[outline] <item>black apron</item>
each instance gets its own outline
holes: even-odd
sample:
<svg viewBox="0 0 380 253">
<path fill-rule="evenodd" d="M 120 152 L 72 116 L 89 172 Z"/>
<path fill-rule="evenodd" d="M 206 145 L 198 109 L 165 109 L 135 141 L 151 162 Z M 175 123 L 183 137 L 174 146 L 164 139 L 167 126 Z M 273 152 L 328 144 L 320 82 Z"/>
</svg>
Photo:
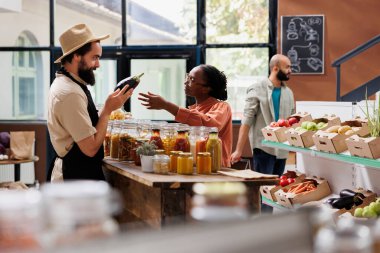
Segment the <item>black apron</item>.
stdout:
<svg viewBox="0 0 380 253">
<path fill-rule="evenodd" d="M 63 160 L 62 171 L 64 180 L 77 179 L 105 180 L 105 178 L 102 169 L 102 161 L 104 157 L 104 150 L 102 144 L 94 157 L 90 157 L 84 154 L 80 149 L 78 145 L 74 142 L 73 146 L 70 150 L 62 159 Z M 88 104 L 87 109 L 93 126 L 95 127 L 99 119 L 98 112 L 92 99 L 91 93 L 87 88 L 87 86 L 82 84 L 76 80 L 63 68 L 61 68 L 58 73 L 63 74 L 68 77 L 74 82 L 78 84 L 86 94 L 88 100 Z M 48 180 L 50 181 L 51 176 L 54 165 L 49 169 Z M 53 165 L 55 161 L 53 158 Z"/>
</svg>

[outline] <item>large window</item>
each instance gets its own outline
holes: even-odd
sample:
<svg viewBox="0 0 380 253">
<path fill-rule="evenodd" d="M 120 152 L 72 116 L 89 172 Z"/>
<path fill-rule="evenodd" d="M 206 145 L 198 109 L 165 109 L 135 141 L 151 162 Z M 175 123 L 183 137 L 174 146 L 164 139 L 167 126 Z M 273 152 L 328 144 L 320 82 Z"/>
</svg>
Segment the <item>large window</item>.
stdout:
<svg viewBox="0 0 380 253">
<path fill-rule="evenodd" d="M 63 31 L 77 23 L 87 23 L 96 35 L 111 34 L 110 38 L 101 42 L 103 46 L 103 55 L 100 68 L 96 70 L 96 85 L 91 89 L 96 105 L 102 105 L 118 81 L 126 77 L 141 72 L 145 73 L 135 94 L 126 107 L 136 118 L 164 120 L 174 120 L 173 116 L 163 111 L 150 111 L 141 106 L 137 98 L 137 92 L 154 92 L 179 105 L 184 106 L 191 104 L 193 100 L 185 96 L 183 88 L 183 75 L 194 67 L 202 63 L 212 64 L 226 73 L 228 80 L 228 99 L 233 111 L 233 119 L 237 120 L 241 119 L 246 89 L 254 80 L 268 76 L 268 60 L 276 51 L 276 12 L 277 0 L 161 0 L 157 1 L 147 0 L 14 0 L 0 6 L 1 11 L 0 20 L 2 24 L 0 31 L 3 35 L 0 40 L 0 73 L 2 77 L 0 97 L 3 106 L 0 112 L 0 120 L 46 119 L 48 89 L 55 76 L 55 72 L 60 66 L 52 62 L 61 55 L 59 37 Z M 12 24 L 11 30 L 6 24 Z"/>
</svg>

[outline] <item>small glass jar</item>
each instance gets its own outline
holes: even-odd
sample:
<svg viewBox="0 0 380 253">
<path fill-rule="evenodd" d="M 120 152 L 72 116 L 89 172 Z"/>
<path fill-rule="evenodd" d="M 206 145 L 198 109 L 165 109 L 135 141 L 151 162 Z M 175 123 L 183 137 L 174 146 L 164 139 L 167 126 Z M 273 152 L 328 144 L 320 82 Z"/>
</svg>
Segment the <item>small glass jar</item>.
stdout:
<svg viewBox="0 0 380 253">
<path fill-rule="evenodd" d="M 152 129 L 150 140 L 150 142 L 154 142 L 154 143 L 157 147 L 157 149 L 164 149 L 164 147 L 160 134 L 160 128 L 156 126 L 155 125 Z"/>
<path fill-rule="evenodd" d="M 167 125 L 163 127 L 162 127 L 160 135 L 162 140 L 165 152 L 166 155 L 170 155 L 170 151 L 174 150 L 175 138 L 176 133 L 175 135 L 176 130 L 174 126 L 172 125 Z"/>
<path fill-rule="evenodd" d="M 169 171 L 175 173 L 177 173 L 177 162 L 179 155 L 183 152 L 181 151 L 171 151 L 170 154 L 170 167 Z"/>
<path fill-rule="evenodd" d="M 192 175 L 193 173 L 193 158 L 191 153 L 189 152 L 182 152 L 184 153 L 180 153 L 178 158 L 177 161 L 177 173 L 179 174 L 188 175 Z"/>
<path fill-rule="evenodd" d="M 176 141 L 174 147 L 174 149 L 175 151 L 190 152 L 190 144 L 188 135 L 188 131 L 184 129 L 179 129 L 178 131 L 177 129 L 177 134 Z"/>
<path fill-rule="evenodd" d="M 153 169 L 154 173 L 159 174 L 168 174 L 169 172 L 170 160 L 169 156 L 165 155 L 166 154 L 163 154 L 159 155 L 155 155 L 153 158 Z"/>
<path fill-rule="evenodd" d="M 196 166 L 197 170 L 197 174 L 211 174 L 211 154 L 208 152 L 199 152 L 197 155 L 197 161 Z"/>
<path fill-rule="evenodd" d="M 0 191 L 0 252 L 19 252 L 40 251 L 43 246 L 40 243 L 40 238 L 38 238 L 44 234 L 44 229 L 46 221 L 44 217 L 42 197 L 40 192 L 35 190 L 20 191 L 12 190 L 8 190 L 6 191 Z"/>
<path fill-rule="evenodd" d="M 136 144 L 137 132 L 135 123 L 131 121 L 129 122 L 127 121 L 122 124 L 122 128 L 119 135 L 119 156 L 118 154 L 119 161 L 134 161 L 133 149 L 135 148 Z"/>
<path fill-rule="evenodd" d="M 115 120 L 113 124 L 113 126 L 111 134 L 111 138 L 110 153 L 111 158 L 118 159 L 119 151 L 119 136 L 121 129 L 121 121 L 117 121 Z"/>
<path fill-rule="evenodd" d="M 155 152 L 156 155 L 164 155 L 165 154 L 165 150 L 163 149 L 156 149 Z"/>
<path fill-rule="evenodd" d="M 105 138 L 103 143 L 104 149 L 104 156 L 110 156 L 111 137 L 113 121 L 109 121 L 107 125 L 107 128 Z"/>
</svg>

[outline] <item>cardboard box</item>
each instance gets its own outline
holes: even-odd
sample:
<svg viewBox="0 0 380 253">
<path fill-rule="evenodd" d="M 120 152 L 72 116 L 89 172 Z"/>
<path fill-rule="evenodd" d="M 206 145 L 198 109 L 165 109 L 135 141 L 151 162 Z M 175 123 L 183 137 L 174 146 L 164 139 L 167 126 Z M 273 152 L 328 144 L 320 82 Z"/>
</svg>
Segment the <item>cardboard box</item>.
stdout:
<svg viewBox="0 0 380 253">
<path fill-rule="evenodd" d="M 351 136 L 345 140 L 348 147 L 348 149 L 351 155 L 360 157 L 376 159 L 380 158 L 380 137 L 360 137 L 357 135 L 353 135 Z"/>
<path fill-rule="evenodd" d="M 263 135 L 266 140 L 276 142 L 282 142 L 286 141 L 285 131 L 289 128 L 283 127 L 274 127 L 266 126 L 261 130 Z"/>
<path fill-rule="evenodd" d="M 260 191 L 261 195 L 268 199 L 276 202 L 277 200 L 275 194 L 278 190 L 285 188 L 279 185 L 264 185 L 260 187 Z M 286 187 L 294 185 L 301 182 L 305 179 L 306 175 L 297 173 L 298 176 L 295 178 L 295 182 L 286 186 Z"/>
<path fill-rule="evenodd" d="M 307 121 L 312 121 L 312 117 L 310 113 L 304 112 L 298 112 L 294 114 L 293 114 L 286 119 L 288 120 L 292 117 L 297 118 L 298 122 L 298 123 L 293 124 L 292 127 L 296 127 L 300 126 L 302 122 Z"/>
<path fill-rule="evenodd" d="M 332 133 L 328 133 L 321 130 L 315 133 L 312 137 L 317 150 L 326 152 L 335 153 L 340 153 L 347 150 L 348 146 L 346 140 L 348 138 L 354 134 L 363 135 L 368 135 L 369 131 L 367 124 L 358 120 L 349 120 L 351 121 L 346 121 L 340 124 L 341 127 L 346 125 L 352 127 L 352 131 L 347 135 L 348 131 L 344 134 Z"/>
<path fill-rule="evenodd" d="M 308 148 L 314 145 L 314 140 L 313 142 L 312 136 L 314 135 L 315 131 L 311 131 L 304 129 L 294 130 L 296 129 L 288 129 L 285 133 L 287 140 L 288 141 L 290 145 L 298 147 Z"/>
<path fill-rule="evenodd" d="M 328 133 L 321 130 L 318 130 L 312 137 L 317 150 L 332 153 L 340 153 L 348 149 L 345 139 L 350 136 L 348 136 L 343 134 L 333 133 Z"/>
<path fill-rule="evenodd" d="M 299 194 L 289 193 L 285 193 L 284 189 L 278 190 L 275 194 L 278 203 L 283 206 L 289 208 L 293 208 L 294 205 L 301 205 L 308 202 L 313 201 L 319 200 L 331 194 L 331 190 L 328 183 L 326 179 L 320 178 L 316 178 L 312 178 L 318 181 L 318 185 L 316 189 L 312 191 Z M 284 188 L 288 189 L 290 186 L 288 188 L 288 186 Z"/>
<path fill-rule="evenodd" d="M 341 209 L 331 209 L 335 211 L 333 211 L 333 215 L 334 219 L 336 219 L 341 215 L 347 212 L 350 212 L 352 215 L 353 217 L 356 208 L 363 207 L 367 206 L 368 205 L 372 202 L 376 200 L 377 194 L 371 191 L 362 189 L 355 189 L 354 191 L 361 193 L 366 197 L 363 199 L 363 203 L 360 205 L 352 207 L 350 210 L 346 210 L 345 208 Z"/>
</svg>

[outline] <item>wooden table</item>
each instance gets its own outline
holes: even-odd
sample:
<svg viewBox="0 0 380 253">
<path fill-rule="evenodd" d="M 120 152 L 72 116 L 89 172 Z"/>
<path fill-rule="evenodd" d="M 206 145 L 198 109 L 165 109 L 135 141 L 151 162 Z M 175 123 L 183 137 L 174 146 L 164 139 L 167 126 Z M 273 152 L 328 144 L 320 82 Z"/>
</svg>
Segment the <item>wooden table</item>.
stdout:
<svg viewBox="0 0 380 253">
<path fill-rule="evenodd" d="M 162 227 L 163 225 L 184 222 L 191 220 L 190 216 L 191 198 L 193 194 L 192 189 L 193 184 L 199 182 L 243 182 L 247 187 L 248 206 L 250 213 L 260 212 L 260 196 L 259 187 L 262 185 L 272 185 L 278 183 L 278 179 L 252 179 L 248 180 L 243 178 L 233 177 L 218 174 L 208 175 L 179 175 L 177 174 L 163 175 L 142 172 L 140 167 L 128 162 L 120 162 L 106 157 L 103 162 L 103 170 L 107 180 L 110 184 L 121 192 L 124 202 L 124 209 L 119 219 L 120 223 L 125 223 L 138 221 L 142 221 L 153 227 L 158 228 Z"/>
<path fill-rule="evenodd" d="M 0 160 L 0 165 L 14 165 L 14 181 L 20 181 L 20 165 L 24 163 L 35 162 L 39 160 L 39 159 L 36 155 L 33 159 L 19 160 Z"/>
</svg>

